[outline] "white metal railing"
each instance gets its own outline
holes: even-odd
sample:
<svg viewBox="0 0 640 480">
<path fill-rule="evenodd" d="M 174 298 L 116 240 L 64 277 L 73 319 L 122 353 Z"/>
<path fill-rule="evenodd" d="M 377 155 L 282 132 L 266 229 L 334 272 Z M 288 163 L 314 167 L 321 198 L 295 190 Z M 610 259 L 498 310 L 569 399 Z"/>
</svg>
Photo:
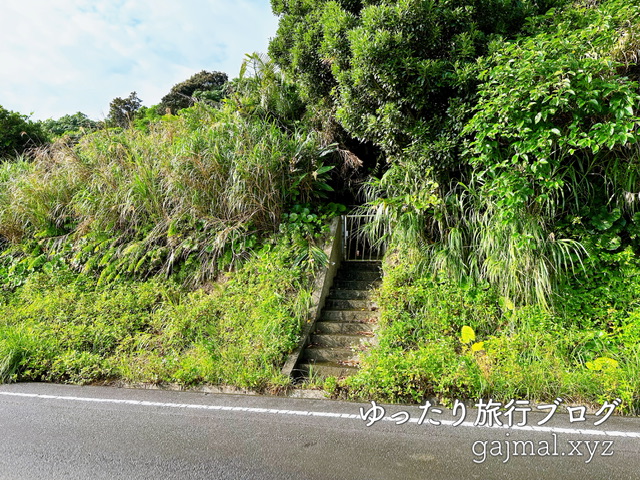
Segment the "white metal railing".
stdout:
<svg viewBox="0 0 640 480">
<path fill-rule="evenodd" d="M 380 246 L 374 245 L 369 237 L 364 230 L 366 225 L 372 221 L 375 216 L 369 215 L 342 215 L 342 246 L 343 260 L 350 261 L 370 261 L 382 259 L 384 249 Z"/>
</svg>

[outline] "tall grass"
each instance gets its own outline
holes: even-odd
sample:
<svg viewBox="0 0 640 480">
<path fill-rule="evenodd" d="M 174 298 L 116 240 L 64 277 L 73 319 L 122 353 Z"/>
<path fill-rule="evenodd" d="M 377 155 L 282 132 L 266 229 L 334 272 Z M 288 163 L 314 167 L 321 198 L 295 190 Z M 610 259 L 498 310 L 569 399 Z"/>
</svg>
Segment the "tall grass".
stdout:
<svg viewBox="0 0 640 480">
<path fill-rule="evenodd" d="M 433 272 L 444 272 L 463 283 L 467 280 L 490 284 L 509 301 L 524 304 L 538 303 L 550 307 L 555 288 L 566 272 L 578 267 L 585 250 L 579 242 L 568 238 L 558 238 L 545 216 L 526 211 L 521 211 L 507 219 L 490 198 L 477 196 L 472 193 L 466 196 L 470 202 L 477 202 L 456 210 L 450 207 L 438 220 L 439 241 L 428 246 L 425 250 L 429 260 L 429 266 Z"/>
<path fill-rule="evenodd" d="M 268 121 L 244 115 L 230 108 L 220 110 L 200 104 L 178 116 L 165 118 L 146 133 L 136 130 L 103 130 L 87 136 L 74 148 L 59 143 L 39 152 L 33 162 L 6 163 L 0 166 L 0 235 L 12 241 L 35 238 L 47 243 L 53 251 L 71 248 L 74 262 L 86 270 L 100 269 L 105 277 L 134 273 L 172 272 L 176 266 L 187 261 L 202 268 L 191 268 L 188 282 L 199 283 L 215 276 L 222 266 L 232 264 L 245 255 L 244 243 L 254 236 L 276 231 L 286 206 L 303 197 L 309 198 L 314 193 L 293 187 L 298 177 L 314 173 L 321 145 L 315 134 L 305 131 L 287 131 Z"/>
<path fill-rule="evenodd" d="M 565 273 L 578 268 L 586 251 L 580 243 L 570 238 L 562 238 L 552 227 L 557 217 L 536 209 L 523 209 L 515 213 L 502 211 L 496 198 L 486 194 L 478 182 L 472 181 L 469 186 L 458 183 L 448 190 L 439 184 L 414 163 L 391 166 L 381 179 L 370 181 L 364 192 L 369 201 L 359 210 L 374 215 L 368 233 L 372 239 L 389 247 L 401 246 L 405 252 L 414 251 L 414 262 L 419 263 L 422 274 L 454 278 L 460 283 L 491 284 L 508 302 L 524 304 L 538 303 L 547 307 L 552 306 L 554 289 Z"/>
</svg>

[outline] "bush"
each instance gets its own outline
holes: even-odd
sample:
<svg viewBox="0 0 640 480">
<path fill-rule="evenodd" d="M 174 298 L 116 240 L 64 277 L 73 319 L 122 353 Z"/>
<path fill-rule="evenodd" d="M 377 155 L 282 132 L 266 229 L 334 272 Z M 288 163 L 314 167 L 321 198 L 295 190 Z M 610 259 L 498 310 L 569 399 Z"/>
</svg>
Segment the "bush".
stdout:
<svg viewBox="0 0 640 480">
<path fill-rule="evenodd" d="M 408 257 L 397 256 L 391 253 L 388 257 L 379 300 L 382 316 L 377 345 L 364 356 L 362 368 L 356 376 L 347 379 L 341 384 L 353 398 L 419 402 L 434 395 L 447 405 L 457 398 L 491 398 L 504 402 L 514 399 L 526 399 L 532 402 L 549 402 L 560 396 L 569 402 L 595 405 L 620 397 L 624 403 L 620 411 L 635 414 L 640 411 L 638 400 L 639 375 L 640 311 L 635 293 L 640 284 L 640 265 L 635 257 L 620 254 L 615 258 L 626 263 L 622 270 L 611 264 L 606 268 L 600 263 L 600 275 L 595 283 L 586 276 L 577 277 L 560 291 L 566 308 L 550 311 L 538 305 L 518 307 L 488 287 L 465 286 L 424 275 Z"/>
<path fill-rule="evenodd" d="M 7 160 L 12 160 L 23 154 L 28 150 L 46 143 L 47 137 L 40 124 L 30 121 L 29 116 L 8 110 L 0 106 L 0 162 Z"/>
</svg>

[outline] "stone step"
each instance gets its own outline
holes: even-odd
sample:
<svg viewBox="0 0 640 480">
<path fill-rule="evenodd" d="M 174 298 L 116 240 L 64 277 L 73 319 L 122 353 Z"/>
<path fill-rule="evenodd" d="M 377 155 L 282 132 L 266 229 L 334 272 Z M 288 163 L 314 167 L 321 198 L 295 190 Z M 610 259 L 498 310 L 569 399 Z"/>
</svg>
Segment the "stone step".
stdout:
<svg viewBox="0 0 640 480">
<path fill-rule="evenodd" d="M 337 377 L 339 378 L 354 375 L 359 370 L 356 367 L 344 365 L 334 362 L 317 362 L 315 363 L 303 363 L 298 365 L 297 370 L 303 375 L 310 378 L 323 379 L 329 377 Z"/>
<path fill-rule="evenodd" d="M 331 290 L 327 299 L 348 299 L 346 300 L 367 299 L 372 296 L 372 292 L 368 290 L 361 290 L 339 289 L 331 289 Z"/>
<path fill-rule="evenodd" d="M 312 334 L 310 340 L 310 345 L 320 347 L 348 347 L 368 344 L 372 341 L 372 337 L 355 334 L 338 334 L 330 333 L 328 334 Z"/>
<path fill-rule="evenodd" d="M 340 270 L 334 279 L 334 281 L 373 281 L 380 280 L 381 276 L 380 272 L 375 271 L 359 270 Z"/>
<path fill-rule="evenodd" d="M 333 322 L 353 322 L 362 324 L 371 323 L 375 323 L 379 318 L 380 314 L 378 311 L 364 310 L 338 310 L 324 309 L 320 321 Z"/>
<path fill-rule="evenodd" d="M 348 365 L 353 366 L 357 365 L 358 361 L 358 355 L 349 347 L 331 347 L 309 346 L 304 351 L 303 358 L 308 361 L 304 363 L 321 362 L 343 362 Z"/>
<path fill-rule="evenodd" d="M 373 335 L 375 325 L 371 324 L 358 322 L 328 321 L 318 321 L 315 326 L 315 332 L 319 334 L 335 334 L 366 335 Z"/>
<path fill-rule="evenodd" d="M 371 299 L 374 289 L 380 287 L 382 273 L 379 261 L 344 261 L 334 279 L 333 286 L 325 303 L 321 317 L 317 323 L 307 345 L 302 354 L 296 370 L 299 375 L 317 378 L 325 378 L 329 376 L 344 377 L 355 373 L 359 364 L 359 351 L 376 341 L 374 332 L 379 315 L 376 304 Z"/>
<path fill-rule="evenodd" d="M 338 280 L 333 283 L 333 289 L 358 290 L 370 290 L 378 288 L 381 284 L 381 280 L 372 280 L 374 281 L 365 280 L 361 281 L 357 280 Z"/>
<path fill-rule="evenodd" d="M 379 272 L 381 267 L 381 261 L 342 261 L 340 267 L 341 270 L 351 270 L 368 271 L 372 271 Z"/>
<path fill-rule="evenodd" d="M 332 310 L 354 310 L 369 311 L 374 310 L 378 306 L 370 300 L 360 299 L 338 299 L 328 298 L 325 303 L 325 308 Z"/>
</svg>

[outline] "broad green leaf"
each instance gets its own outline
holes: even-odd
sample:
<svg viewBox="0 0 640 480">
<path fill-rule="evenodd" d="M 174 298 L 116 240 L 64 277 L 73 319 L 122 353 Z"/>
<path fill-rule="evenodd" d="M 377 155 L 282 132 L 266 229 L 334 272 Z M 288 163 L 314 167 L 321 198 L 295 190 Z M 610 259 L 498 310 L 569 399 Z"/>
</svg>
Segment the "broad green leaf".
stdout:
<svg viewBox="0 0 640 480">
<path fill-rule="evenodd" d="M 598 371 L 613 369 L 617 368 L 619 366 L 619 362 L 615 360 L 608 357 L 598 357 L 592 362 L 586 362 L 586 366 L 589 370 Z"/>
<path fill-rule="evenodd" d="M 473 329 L 469 326 L 464 326 L 462 327 L 461 332 L 461 341 L 464 343 L 469 343 L 475 341 L 475 333 Z"/>
</svg>

